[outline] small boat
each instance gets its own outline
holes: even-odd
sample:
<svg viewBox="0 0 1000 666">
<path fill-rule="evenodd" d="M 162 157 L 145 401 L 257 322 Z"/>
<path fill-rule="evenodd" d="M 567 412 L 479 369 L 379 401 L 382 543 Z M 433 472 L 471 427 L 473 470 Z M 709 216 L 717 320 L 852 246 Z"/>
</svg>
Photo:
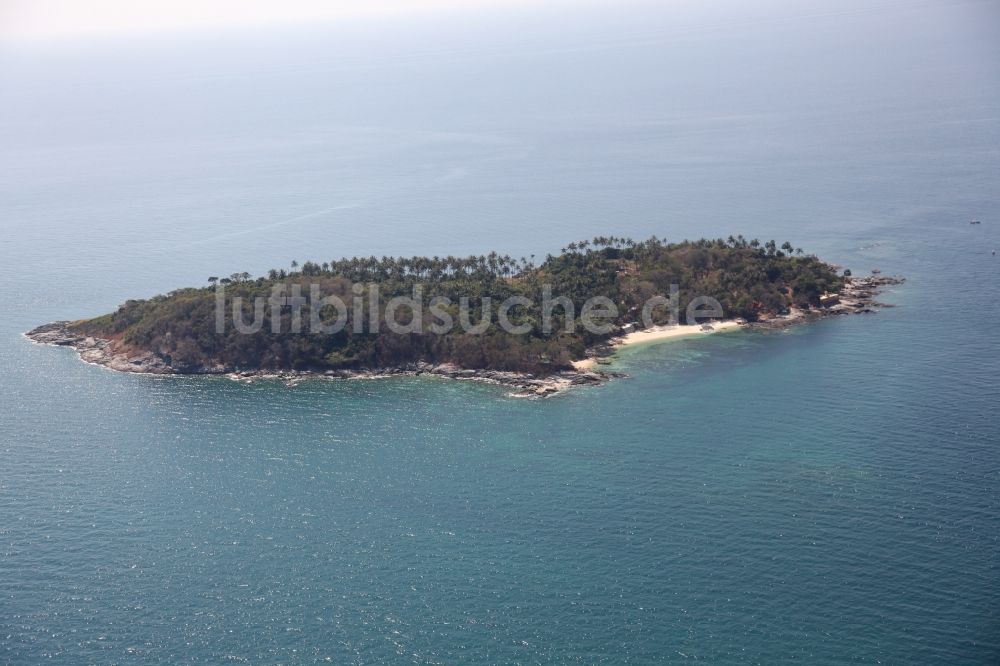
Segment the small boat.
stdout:
<svg viewBox="0 0 1000 666">
<path fill-rule="evenodd" d="M 971 225 L 977 225 L 981 224 L 981 221 L 977 219 L 973 219 L 969 221 Z"/>
</svg>

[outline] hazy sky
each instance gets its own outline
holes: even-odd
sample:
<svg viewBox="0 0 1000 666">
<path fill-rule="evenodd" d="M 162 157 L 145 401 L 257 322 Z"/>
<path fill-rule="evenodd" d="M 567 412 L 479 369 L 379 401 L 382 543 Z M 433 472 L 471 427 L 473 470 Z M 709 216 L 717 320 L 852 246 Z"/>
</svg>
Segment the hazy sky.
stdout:
<svg viewBox="0 0 1000 666">
<path fill-rule="evenodd" d="M 122 33 L 187 30 L 231 26 L 333 19 L 354 16 L 413 13 L 440 10 L 470 10 L 511 6 L 593 4 L 600 0 L 84 0 L 0 0 L 0 38 L 15 39 L 48 39 L 71 35 L 105 32 Z"/>
</svg>

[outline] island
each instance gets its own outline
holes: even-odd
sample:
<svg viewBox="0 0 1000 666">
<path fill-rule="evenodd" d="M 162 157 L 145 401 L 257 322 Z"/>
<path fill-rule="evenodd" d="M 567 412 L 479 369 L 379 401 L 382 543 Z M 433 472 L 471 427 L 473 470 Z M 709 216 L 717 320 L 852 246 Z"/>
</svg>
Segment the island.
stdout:
<svg viewBox="0 0 1000 666">
<path fill-rule="evenodd" d="M 353 257 L 291 265 L 255 278 L 248 273 L 208 278 L 206 286 L 180 289 L 146 299 L 127 301 L 114 312 L 95 318 L 46 324 L 24 334 L 37 343 L 71 347 L 86 361 L 124 372 L 163 374 L 213 374 L 248 382 L 268 376 L 294 384 L 306 378 L 363 378 L 410 374 L 492 382 L 511 387 L 515 396 L 548 396 L 572 386 L 603 383 L 619 374 L 604 367 L 619 345 L 742 328 L 774 328 L 831 315 L 870 312 L 881 306 L 874 298 L 886 286 L 902 280 L 877 273 L 861 278 L 791 246 L 736 237 L 668 242 L 655 237 L 642 241 L 610 236 L 572 243 L 538 261 L 493 253 L 464 257 Z"/>
</svg>

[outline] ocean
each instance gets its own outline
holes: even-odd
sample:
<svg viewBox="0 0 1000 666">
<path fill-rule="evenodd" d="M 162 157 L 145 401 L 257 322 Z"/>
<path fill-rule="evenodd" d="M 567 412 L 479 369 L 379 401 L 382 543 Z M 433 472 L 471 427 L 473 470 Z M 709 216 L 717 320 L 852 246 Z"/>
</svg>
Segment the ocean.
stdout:
<svg viewBox="0 0 1000 666">
<path fill-rule="evenodd" d="M 1000 9 L 995 2 L 830 2 L 702 5 L 689 3 L 499 11 L 53 45 L 0 44 L 0 664 L 357 663 L 997 664 L 1000 660 L 1000 281 Z M 896 307 L 777 332 L 737 332 L 623 350 L 616 365 L 628 378 L 543 400 L 513 400 L 502 387 L 420 378 L 243 385 L 225 379 L 130 376 L 83 364 L 70 351 L 34 346 L 20 334 L 41 323 L 103 314 L 126 300 L 205 283 L 206 277 L 355 255 L 546 254 L 584 237 L 655 235 L 672 240 L 737 234 L 792 243 L 860 274 L 875 268 L 907 278 L 881 298 Z"/>
</svg>

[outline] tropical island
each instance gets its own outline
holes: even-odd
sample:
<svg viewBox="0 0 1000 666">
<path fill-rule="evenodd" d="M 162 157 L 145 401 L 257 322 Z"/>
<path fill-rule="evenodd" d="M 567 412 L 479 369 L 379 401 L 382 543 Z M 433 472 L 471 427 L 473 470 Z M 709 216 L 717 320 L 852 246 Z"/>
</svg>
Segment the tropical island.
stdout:
<svg viewBox="0 0 1000 666">
<path fill-rule="evenodd" d="M 248 272 L 208 278 L 206 286 L 181 289 L 147 299 L 129 300 L 112 313 L 91 319 L 50 323 L 25 334 L 35 342 L 73 347 L 84 360 L 121 371 L 163 374 L 223 374 L 246 380 L 272 375 L 293 382 L 305 377 L 367 377 L 391 374 L 426 374 L 503 383 L 531 395 L 545 395 L 574 384 L 601 383 L 615 374 L 597 370 L 617 344 L 739 327 L 775 327 L 828 315 L 872 311 L 879 289 L 900 280 L 875 274 L 860 279 L 790 245 L 735 237 L 670 243 L 654 237 L 644 241 L 606 236 L 573 243 L 539 261 L 496 254 L 464 257 L 354 257 L 319 263 L 309 261 L 253 278 Z"/>
</svg>

